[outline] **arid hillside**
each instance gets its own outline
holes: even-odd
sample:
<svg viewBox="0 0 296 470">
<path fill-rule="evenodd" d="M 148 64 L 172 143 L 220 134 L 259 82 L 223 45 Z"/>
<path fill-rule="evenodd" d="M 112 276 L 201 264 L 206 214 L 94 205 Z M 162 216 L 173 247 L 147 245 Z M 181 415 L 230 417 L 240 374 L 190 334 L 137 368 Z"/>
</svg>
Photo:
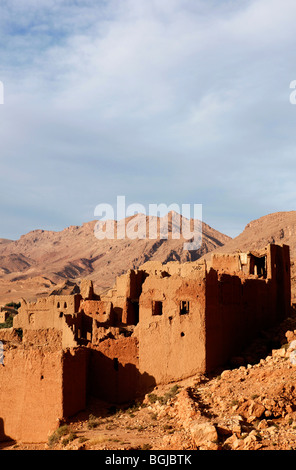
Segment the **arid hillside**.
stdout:
<svg viewBox="0 0 296 470">
<path fill-rule="evenodd" d="M 285 244 L 290 245 L 291 267 L 292 289 L 292 301 L 295 302 L 296 298 L 296 215 L 296 211 L 290 211 L 288 212 L 283 212 L 273 213 L 262 217 L 247 224 L 242 233 L 236 237 L 230 240 L 222 246 L 216 249 L 217 252 L 231 253 L 239 250 L 243 252 L 263 249 L 268 243 Z M 211 256 L 207 254 L 203 257 L 207 259 Z"/>
<path fill-rule="evenodd" d="M 211 251 L 226 252 L 260 250 L 269 243 L 288 244 L 291 250 L 292 300 L 296 301 L 296 211 L 269 214 L 248 223 L 242 233 L 233 239 L 217 231 L 205 223 L 202 224 L 202 245 L 200 249 L 195 251 L 186 251 L 183 246 L 184 238 L 172 239 L 172 233 L 173 225 L 171 221 L 168 226 L 169 239 L 128 238 L 98 240 L 94 234 L 94 229 L 97 222 L 93 221 L 86 223 L 81 226 L 71 226 L 59 232 L 40 230 L 35 230 L 24 235 L 15 241 L 0 238 L 0 304 L 11 301 L 18 301 L 23 297 L 30 299 L 46 294 L 66 280 L 76 282 L 85 277 L 91 278 L 94 282 L 97 293 L 112 286 L 116 277 L 131 268 L 136 268 L 145 262 L 151 260 L 157 260 L 165 263 L 172 260 L 187 261 L 202 258 L 209 259 Z M 127 225 L 134 218 L 130 217 L 123 222 Z"/>
<path fill-rule="evenodd" d="M 15 241 L 0 239 L 0 304 L 12 301 L 18 301 L 23 297 L 29 300 L 41 295 L 46 295 L 60 284 L 66 281 L 72 281 L 79 282 L 81 278 L 92 278 L 97 293 L 112 286 L 116 277 L 132 268 L 136 268 L 145 262 L 151 260 L 157 260 L 164 263 L 174 260 L 186 261 L 197 259 L 208 252 L 216 249 L 229 241 L 229 237 L 202 223 L 202 244 L 199 250 L 191 251 L 183 250 L 184 238 L 172 239 L 171 235 L 174 231 L 174 220 L 170 218 L 169 223 L 165 225 L 168 229 L 168 238 L 147 239 L 128 238 L 120 239 L 108 239 L 100 240 L 96 238 L 94 231 L 97 221 L 92 221 L 79 226 L 71 226 L 59 232 L 40 230 L 35 230 L 24 235 Z M 133 217 L 124 220 L 126 227 L 134 222 Z M 163 219 L 157 219 L 160 228 Z M 135 228 L 135 233 L 140 233 L 139 229 Z M 150 227 L 147 220 L 146 228 Z"/>
</svg>

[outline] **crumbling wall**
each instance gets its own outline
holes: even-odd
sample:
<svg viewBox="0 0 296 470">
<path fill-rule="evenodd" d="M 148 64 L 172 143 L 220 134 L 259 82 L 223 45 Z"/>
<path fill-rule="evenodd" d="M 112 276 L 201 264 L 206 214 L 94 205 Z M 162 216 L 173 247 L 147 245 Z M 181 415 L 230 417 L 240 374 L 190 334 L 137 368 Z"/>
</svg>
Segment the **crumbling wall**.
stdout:
<svg viewBox="0 0 296 470">
<path fill-rule="evenodd" d="M 272 280 L 273 284 L 273 292 L 276 311 L 276 317 L 278 321 L 281 321 L 289 315 L 291 307 L 291 277 L 290 254 L 290 250 L 289 246 L 285 245 L 282 246 L 270 244 L 268 247 L 268 270 L 269 276 Z"/>
<path fill-rule="evenodd" d="M 63 333 L 62 340 L 62 344 L 63 348 L 76 346 L 75 336 L 74 332 L 75 328 L 73 321 L 75 318 L 75 312 L 77 312 L 79 308 L 81 296 L 76 294 L 74 295 L 53 295 L 46 298 L 39 298 L 36 302 L 28 303 L 24 301 L 19 309 L 19 313 L 14 317 L 13 324 L 14 328 L 20 328 L 25 331 L 45 330 L 53 328 Z M 66 319 L 72 317 L 71 328 L 68 324 Z M 75 321 L 79 321 L 77 317 Z"/>
<path fill-rule="evenodd" d="M 217 271 L 224 272 L 231 274 L 241 271 L 241 261 L 240 256 L 238 253 L 230 254 L 226 254 L 214 253 L 211 257 L 211 268 Z"/>
<path fill-rule="evenodd" d="M 0 421 L 2 422 L 0 440 L 6 440 L 10 438 L 18 441 L 29 442 L 39 442 L 46 441 L 49 435 L 58 425 L 58 419 L 63 417 L 62 406 L 62 377 L 61 368 L 62 350 L 49 350 L 37 348 L 11 347 L 8 343 L 4 343 L 4 365 L 0 365 Z"/>
<path fill-rule="evenodd" d="M 89 394 L 112 403 L 124 403 L 134 399 L 138 392 L 140 386 L 140 382 L 138 350 L 138 340 L 134 337 L 122 337 L 115 339 L 106 339 L 97 345 L 93 345 L 90 351 L 89 382 L 88 385 Z"/>
<path fill-rule="evenodd" d="M 212 370 L 216 367 L 224 364 L 233 356 L 240 353 L 245 346 L 261 331 L 270 327 L 281 321 L 289 315 L 291 306 L 289 264 L 289 256 L 285 247 L 279 247 L 270 245 L 268 251 L 268 262 L 267 279 L 237 275 L 218 274 L 215 270 L 211 269 L 207 275 L 206 292 L 206 356 L 207 370 Z"/>
<path fill-rule="evenodd" d="M 139 369 L 141 373 L 147 373 L 154 378 L 156 383 L 166 383 L 193 375 L 198 372 L 205 372 L 205 265 L 201 264 L 191 271 L 191 276 L 183 277 L 177 274 L 163 273 L 159 275 L 151 275 L 144 281 L 140 303 L 140 321 L 136 331 L 139 339 Z"/>
<path fill-rule="evenodd" d="M 63 417 L 69 417 L 75 415 L 76 413 L 85 409 L 87 400 L 87 387 L 89 358 L 90 350 L 82 347 L 76 348 L 69 348 L 63 351 L 62 360 L 62 395 Z"/>
<path fill-rule="evenodd" d="M 0 323 L 2 323 L 7 322 L 5 321 L 9 318 L 10 314 L 8 311 L 0 311 Z"/>
<path fill-rule="evenodd" d="M 275 319 L 274 309 L 272 302 L 272 284 L 270 280 L 258 279 L 245 279 L 239 276 L 233 276 L 225 274 L 219 275 L 215 270 L 210 270 L 207 277 L 206 290 L 206 358 L 207 370 L 212 370 L 216 367 L 224 364 L 234 355 L 239 354 L 246 345 L 257 335 L 260 330 L 272 325 Z"/>
<path fill-rule="evenodd" d="M 25 442 L 46 442 L 51 433 L 58 427 L 61 420 L 72 415 L 85 408 L 86 404 L 86 392 L 87 350 L 79 348 L 71 351 L 61 349 L 61 338 L 57 331 L 50 329 L 39 331 L 29 331 L 24 334 L 22 342 L 13 329 L 8 336 L 8 332 L 0 329 L 0 339 L 3 343 L 4 360 L 0 367 L 0 440 L 12 439 Z"/>
<path fill-rule="evenodd" d="M 62 329 L 63 319 L 65 315 L 72 315 L 78 312 L 81 296 L 76 294 L 74 295 L 54 295 L 44 298 L 40 298 L 35 302 L 28 303 L 24 301 L 21 304 L 18 314 L 14 319 L 14 328 L 33 329 L 42 329 L 51 328 Z"/>
<path fill-rule="evenodd" d="M 235 260 L 238 256 L 253 273 L 252 260 L 255 256 L 251 253 L 247 254 L 248 262 L 242 258 L 244 254 L 224 255 L 212 255 L 212 267 L 207 274 L 206 289 L 206 358 L 207 370 L 211 370 L 216 367 L 225 364 L 232 356 L 239 353 L 260 331 L 273 326 L 281 321 L 289 315 L 291 310 L 290 258 L 289 247 L 270 244 L 262 252 L 258 254 L 259 260 L 265 256 L 265 273 L 257 275 L 243 272 L 239 270 L 227 275 L 229 265 L 233 264 L 231 268 L 235 269 Z"/>
<path fill-rule="evenodd" d="M 111 312 L 113 325 L 116 326 L 121 325 L 130 325 L 137 324 L 139 317 L 139 299 L 142 289 L 142 285 L 147 274 L 143 269 L 135 270 L 127 270 L 127 273 L 117 277 L 114 287 L 100 296 L 103 303 L 109 304 Z"/>
<path fill-rule="evenodd" d="M 62 349 L 62 345 L 63 339 L 62 331 L 51 328 L 36 330 L 22 330 L 22 337 L 21 341 L 24 347 L 28 348 L 32 347 L 49 348 L 57 350 Z"/>
</svg>

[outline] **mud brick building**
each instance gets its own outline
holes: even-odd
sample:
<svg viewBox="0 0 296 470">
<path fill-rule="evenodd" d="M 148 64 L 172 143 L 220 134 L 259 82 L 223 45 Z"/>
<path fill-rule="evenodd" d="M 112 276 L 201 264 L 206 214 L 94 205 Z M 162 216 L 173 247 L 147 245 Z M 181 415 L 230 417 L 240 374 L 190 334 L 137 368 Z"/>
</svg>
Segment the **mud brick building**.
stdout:
<svg viewBox="0 0 296 470">
<path fill-rule="evenodd" d="M 224 364 L 234 355 L 238 354 L 260 331 L 278 323 L 289 315 L 291 303 L 290 266 L 289 247 L 270 244 L 259 253 L 212 254 L 211 262 L 168 263 L 148 262 L 137 270 L 131 270 L 117 278 L 113 288 L 99 295 L 95 293 L 91 281 L 83 280 L 80 285 L 55 292 L 30 304 L 23 300 L 19 312 L 14 318 L 13 328 L 0 331 L 0 339 L 4 347 L 4 363 L 0 368 L 0 439 L 10 438 L 30 442 L 44 441 L 63 419 L 73 415 L 86 407 L 89 395 L 114 403 L 127 402 L 148 391 L 150 387 L 179 380 L 196 374 L 209 372 Z"/>
</svg>

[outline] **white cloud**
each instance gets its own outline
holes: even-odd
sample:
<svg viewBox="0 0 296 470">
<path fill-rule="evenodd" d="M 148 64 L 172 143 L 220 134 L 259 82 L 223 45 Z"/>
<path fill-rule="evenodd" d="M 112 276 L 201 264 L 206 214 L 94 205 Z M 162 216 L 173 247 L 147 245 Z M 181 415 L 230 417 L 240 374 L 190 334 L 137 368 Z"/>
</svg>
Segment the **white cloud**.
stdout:
<svg viewBox="0 0 296 470">
<path fill-rule="evenodd" d="M 244 223 L 260 215 L 257 200 L 263 201 L 260 211 L 289 210 L 291 181 L 294 180 L 294 164 L 288 156 L 295 148 L 294 126 L 296 109 L 289 102 L 289 85 L 294 76 L 293 56 L 295 3 L 290 0 L 264 0 L 239 2 L 225 1 L 168 0 L 78 1 L 74 2 L 47 0 L 43 2 L 12 0 L 0 5 L 0 39 L 6 46 L 0 53 L 0 78 L 5 84 L 5 104 L 0 110 L 1 166 L 0 185 L 10 203 L 17 205 L 27 200 L 27 210 L 40 217 L 33 203 L 52 206 L 50 225 L 56 220 L 75 218 L 72 223 L 81 223 L 85 215 L 84 208 L 114 199 L 117 194 L 125 194 L 134 202 L 192 202 L 204 204 L 204 216 L 219 221 L 219 228 L 227 232 L 227 223 L 232 227 L 238 210 L 244 214 Z M 221 226 L 219 208 L 223 201 L 228 204 L 227 221 Z M 232 202 L 233 211 L 228 207 L 236 191 L 242 195 Z M 18 183 L 18 190 L 12 191 L 12 174 Z M 287 174 L 283 169 L 285 161 L 292 170 Z M 273 182 L 276 177 L 283 183 L 275 187 Z"/>
</svg>

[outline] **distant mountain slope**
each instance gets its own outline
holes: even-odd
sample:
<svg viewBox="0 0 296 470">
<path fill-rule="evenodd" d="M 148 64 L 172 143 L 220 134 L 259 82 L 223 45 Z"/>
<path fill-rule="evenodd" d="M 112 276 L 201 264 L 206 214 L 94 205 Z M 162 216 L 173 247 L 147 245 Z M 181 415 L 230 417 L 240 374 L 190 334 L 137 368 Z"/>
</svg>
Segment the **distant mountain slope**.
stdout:
<svg viewBox="0 0 296 470">
<path fill-rule="evenodd" d="M 291 211 L 289 212 L 281 212 L 269 214 L 248 223 L 242 233 L 236 237 L 230 240 L 220 248 L 217 250 L 220 252 L 226 252 L 238 249 L 245 250 L 251 249 L 255 250 L 263 247 L 269 243 L 286 244 L 290 245 L 291 251 L 294 257 L 296 254 L 296 211 Z"/>
<path fill-rule="evenodd" d="M 196 260 L 208 252 L 216 249 L 229 241 L 229 237 L 202 223 L 202 243 L 201 248 L 195 251 L 183 251 L 184 238 L 176 239 L 130 239 L 98 240 L 93 233 L 97 221 L 92 221 L 79 226 L 71 226 L 59 232 L 40 230 L 35 230 L 21 236 L 19 240 L 13 241 L 0 239 L 0 304 L 13 300 L 17 301 L 22 297 L 30 299 L 34 298 L 38 295 L 44 295 L 51 291 L 58 284 L 66 280 L 77 281 L 84 277 L 92 278 L 97 292 L 112 286 L 116 277 L 131 268 L 136 268 L 145 262 L 151 260 L 158 260 L 164 263 L 174 260 L 183 261 Z M 173 224 L 171 218 L 168 225 L 168 233 L 172 234 Z M 133 220 L 133 216 L 124 220 L 126 225 Z"/>
</svg>

